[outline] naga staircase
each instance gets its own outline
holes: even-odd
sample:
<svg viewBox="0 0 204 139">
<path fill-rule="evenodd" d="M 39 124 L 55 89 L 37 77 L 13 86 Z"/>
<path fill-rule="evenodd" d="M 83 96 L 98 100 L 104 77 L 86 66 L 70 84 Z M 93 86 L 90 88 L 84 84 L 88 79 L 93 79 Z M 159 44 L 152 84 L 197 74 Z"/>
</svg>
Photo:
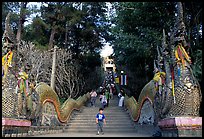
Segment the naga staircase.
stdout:
<svg viewBox="0 0 204 139">
<path fill-rule="evenodd" d="M 128 133 L 139 133 L 144 134 L 144 133 L 141 129 L 141 125 L 137 125 L 131 120 L 130 116 L 127 111 L 125 111 L 124 107 L 119 107 L 118 104 L 118 97 L 116 96 L 115 95 L 113 100 L 112 98 L 110 101 L 109 107 L 107 107 L 105 108 L 103 113 L 105 114 L 106 118 L 106 125 L 104 125 L 103 129 L 105 134 L 108 133 Z M 76 111 L 78 112 L 73 113 L 69 122 L 67 132 L 68 134 L 72 132 L 87 132 L 91 133 L 96 134 L 97 130 L 96 128 L 95 117 L 98 112 L 101 105 L 99 101 L 99 99 L 97 96 L 96 105 L 97 106 L 93 107 L 83 106 L 83 107 L 80 112 Z M 145 133 L 148 137 L 152 135 L 151 130 L 148 129 Z M 152 126 L 149 126 L 149 128 L 151 127 L 152 129 Z"/>
<path fill-rule="evenodd" d="M 152 123 L 153 119 L 161 130 L 161 135 L 164 137 L 184 137 L 188 136 L 193 137 L 202 137 L 202 118 L 199 113 L 202 96 L 199 83 L 193 74 L 191 67 L 191 61 L 185 48 L 187 48 L 187 43 L 185 39 L 186 35 L 185 25 L 183 21 L 183 13 L 182 2 L 177 3 L 178 14 L 174 28 L 169 38 L 170 40 L 167 44 L 166 39 L 165 31 L 163 31 L 163 36 L 162 47 L 157 47 L 158 54 L 157 65 L 154 61 L 155 69 L 155 75 L 153 79 L 145 85 L 140 94 L 138 100 L 131 96 L 126 95 L 124 101 L 125 107 L 118 107 L 118 97 L 114 95 L 114 99 L 110 101 L 109 107 L 105 108 L 104 113 L 106 117 L 107 124 L 103 127 L 105 135 L 112 133 L 117 136 L 122 135 L 134 134 L 134 136 L 152 136 L 155 127 L 145 123 Z M 16 62 L 17 55 L 16 50 L 17 42 L 13 37 L 11 29 L 9 25 L 9 13 L 6 19 L 5 30 L 3 37 L 5 54 L 2 58 L 3 74 L 2 79 L 2 136 L 9 137 L 17 137 L 37 135 L 34 133 L 36 132 L 40 134 L 55 133 L 57 129 L 58 135 L 63 135 L 58 132 L 64 132 L 68 136 L 72 133 L 78 134 L 85 133 L 92 135 L 96 135 L 96 128 L 95 117 L 99 110 L 100 105 L 99 98 L 97 98 L 96 107 L 84 106 L 90 99 L 89 93 L 83 95 L 76 99 L 69 98 L 61 105 L 58 95 L 50 86 L 45 83 L 38 83 L 35 87 L 33 84 L 30 88 L 32 93 L 27 95 L 25 90 L 26 84 L 22 87 L 15 88 L 18 83 L 11 67 L 16 67 L 17 63 Z M 58 120 L 59 126 L 52 121 L 47 115 L 43 116 L 43 111 L 47 102 L 52 105 L 53 114 L 44 113 L 54 117 Z M 27 82 L 27 74 L 21 71 L 21 75 L 19 72 L 20 81 Z M 24 71 L 29 70 L 29 66 L 24 68 Z M 137 123 L 146 124 L 141 126 Z M 45 122 L 42 122 L 45 116 Z"/>
</svg>

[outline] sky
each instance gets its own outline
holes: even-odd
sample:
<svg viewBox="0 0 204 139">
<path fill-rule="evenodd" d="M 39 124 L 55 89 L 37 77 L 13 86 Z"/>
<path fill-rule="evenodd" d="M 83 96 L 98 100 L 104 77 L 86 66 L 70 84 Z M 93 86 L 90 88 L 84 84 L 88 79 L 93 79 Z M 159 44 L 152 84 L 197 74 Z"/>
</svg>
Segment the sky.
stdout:
<svg viewBox="0 0 204 139">
<path fill-rule="evenodd" d="M 31 24 L 32 20 L 32 18 L 36 17 L 37 14 L 40 14 L 41 13 L 36 13 L 36 14 L 32 14 L 29 18 L 27 18 L 26 22 L 24 24 L 25 26 L 29 24 Z M 41 6 L 40 2 L 29 2 L 27 5 L 27 7 L 34 5 L 38 5 L 37 6 L 40 10 L 40 4 Z"/>
<path fill-rule="evenodd" d="M 112 45 L 111 47 L 109 43 L 106 43 L 102 49 L 100 54 L 102 57 L 106 57 L 111 55 L 113 52 L 113 50 Z"/>
<path fill-rule="evenodd" d="M 111 55 L 111 53 L 112 55 L 114 51 L 111 45 L 109 44 L 111 43 L 105 43 L 103 49 L 102 47 L 101 54 L 100 52 L 101 57 L 106 57 Z M 108 13 L 107 11 L 108 17 L 109 19 L 109 10 L 111 7 L 112 6 L 110 2 L 105 3 L 107 4 L 108 8 Z"/>
<path fill-rule="evenodd" d="M 110 56 L 113 52 L 113 50 L 112 46 L 108 43 L 103 43 L 104 45 L 101 50 L 101 54 L 100 52 L 101 57 L 105 57 Z M 31 17 L 27 19 L 27 22 L 25 22 L 25 26 L 31 23 L 32 22 L 32 18 L 36 16 L 38 14 L 35 14 L 31 15 Z M 34 5 L 38 5 L 36 6 L 40 8 L 40 4 L 41 6 L 40 2 L 30 2 L 29 1 L 28 6 Z M 108 1 L 107 4 L 108 8 L 112 7 L 111 6 L 111 5 Z M 106 13 L 109 14 L 109 13 L 110 12 Z"/>
</svg>

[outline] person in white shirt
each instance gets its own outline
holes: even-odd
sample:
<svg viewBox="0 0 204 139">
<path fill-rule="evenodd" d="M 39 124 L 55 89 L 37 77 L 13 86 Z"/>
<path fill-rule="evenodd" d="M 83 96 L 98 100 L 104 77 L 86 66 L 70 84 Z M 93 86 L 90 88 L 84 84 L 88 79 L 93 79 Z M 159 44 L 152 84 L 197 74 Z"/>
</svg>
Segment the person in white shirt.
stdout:
<svg viewBox="0 0 204 139">
<path fill-rule="evenodd" d="M 110 94 L 110 99 L 113 99 L 113 94 L 112 85 L 110 85 L 109 88 L 110 92 L 109 90 Z"/>
<path fill-rule="evenodd" d="M 107 99 L 104 92 L 103 91 L 101 102 L 103 110 L 106 106 L 107 104 Z"/>
<path fill-rule="evenodd" d="M 119 100 L 119 104 L 118 105 L 119 107 L 123 107 L 124 99 L 124 93 L 122 89 L 121 88 L 121 92 L 118 94 Z"/>
<path fill-rule="evenodd" d="M 96 100 L 97 94 L 95 90 L 92 90 L 90 94 L 91 96 L 91 106 L 95 106 L 95 102 Z"/>
</svg>

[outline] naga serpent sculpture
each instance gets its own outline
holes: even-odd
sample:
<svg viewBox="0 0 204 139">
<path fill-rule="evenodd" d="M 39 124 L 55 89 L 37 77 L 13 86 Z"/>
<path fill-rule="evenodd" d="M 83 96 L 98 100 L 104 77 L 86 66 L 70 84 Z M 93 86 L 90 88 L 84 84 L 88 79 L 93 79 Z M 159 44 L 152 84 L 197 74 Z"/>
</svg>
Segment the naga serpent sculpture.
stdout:
<svg viewBox="0 0 204 139">
<path fill-rule="evenodd" d="M 36 85 L 35 90 L 39 96 L 38 105 L 38 107 L 35 112 L 37 113 L 35 114 L 40 114 L 40 112 L 42 108 L 45 103 L 49 102 L 53 104 L 57 113 L 57 116 L 60 122 L 63 123 L 67 122 L 69 120 L 71 112 L 74 110 L 79 110 L 90 98 L 90 94 L 88 93 L 81 96 L 76 100 L 69 98 L 61 105 L 60 104 L 59 98 L 55 91 L 48 85 L 46 83 L 42 82 L 41 82 Z M 34 118 L 37 116 L 33 117 Z"/>
<path fill-rule="evenodd" d="M 17 46 L 15 37 L 9 25 L 9 21 L 10 13 L 9 13 L 6 18 L 4 36 L 3 34 L 3 39 L 5 42 L 3 46 L 5 52 L 3 57 L 4 62 L 2 65 L 2 76 L 6 82 L 2 82 L 2 117 L 7 118 L 22 118 L 33 121 L 37 121 L 37 125 L 41 125 L 42 114 L 43 106 L 47 103 L 51 103 L 54 105 L 57 116 L 60 123 L 65 123 L 68 121 L 73 110 L 79 110 L 90 98 L 90 94 L 88 93 L 81 96 L 76 100 L 69 98 L 61 105 L 57 94 L 50 86 L 43 82 L 38 83 L 35 87 L 31 82 L 30 86 L 30 90 L 25 91 L 28 86 L 26 85 L 19 87 L 16 91 L 15 86 L 17 86 L 17 78 L 22 77 L 12 72 L 12 68 L 15 67 L 15 62 L 13 61 L 17 56 L 16 52 L 17 48 L 14 48 Z M 26 76 L 25 80 L 21 80 L 22 85 L 27 78 L 28 80 L 27 73 L 23 71 Z M 12 56 L 8 57 L 11 52 Z M 11 64 L 12 62 L 12 66 L 10 66 Z M 24 112 L 21 111 L 24 110 Z"/>
<path fill-rule="evenodd" d="M 145 86 L 142 90 L 138 99 L 138 101 L 136 101 L 136 99 L 132 96 L 133 97 L 128 97 L 126 94 L 125 97 L 124 101 L 125 107 L 127 107 L 131 114 L 131 119 L 132 117 L 133 121 L 138 121 L 139 119 L 142 107 L 145 101 L 148 100 L 152 105 L 154 101 L 154 97 L 156 93 L 156 91 L 154 91 L 154 81 L 150 81 L 149 83 L 145 85 Z"/>
<path fill-rule="evenodd" d="M 126 94 L 125 101 L 125 105 L 130 112 L 131 116 L 134 121 L 138 121 L 140 114 L 144 101 L 148 99 L 152 105 L 154 110 L 155 116 L 155 123 L 164 118 L 170 117 L 185 116 L 199 116 L 200 102 L 201 104 L 202 96 L 200 86 L 197 80 L 194 76 L 191 67 L 190 68 L 191 61 L 186 51 L 187 45 L 185 38 L 185 25 L 183 21 L 183 12 L 182 3 L 178 2 L 177 12 L 178 12 L 177 20 L 175 24 L 173 32 L 171 33 L 170 40 L 169 44 L 167 46 L 165 32 L 163 29 L 163 39 L 161 48 L 157 48 L 158 55 L 157 64 L 159 66 L 155 67 L 159 72 L 155 73 L 155 75 L 161 72 L 165 72 L 165 77 L 164 82 L 159 90 L 154 88 L 156 83 L 155 78 L 145 85 L 140 94 L 139 98 L 137 102 L 133 96 L 129 98 Z M 160 75 L 159 77 L 161 82 Z"/>
</svg>

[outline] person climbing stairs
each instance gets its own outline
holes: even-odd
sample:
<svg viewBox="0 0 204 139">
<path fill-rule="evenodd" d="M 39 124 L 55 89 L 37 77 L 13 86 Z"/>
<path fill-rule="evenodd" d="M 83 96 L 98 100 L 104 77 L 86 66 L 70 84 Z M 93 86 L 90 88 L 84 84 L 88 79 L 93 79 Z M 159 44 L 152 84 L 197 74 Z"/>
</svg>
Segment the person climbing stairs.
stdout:
<svg viewBox="0 0 204 139">
<path fill-rule="evenodd" d="M 124 107 L 118 107 L 118 96 L 114 96 L 114 99 L 110 101 L 109 107 L 106 107 L 103 112 L 106 117 L 106 121 L 107 123 L 108 124 L 104 125 L 104 133 L 110 132 L 114 132 L 118 133 L 123 132 L 136 132 L 136 130 L 134 126 L 134 122 L 133 122 L 128 114 L 125 110 Z M 72 115 L 71 119 L 69 120 L 68 127 L 68 132 L 91 132 L 96 133 L 97 130 L 96 129 L 95 117 L 98 112 L 98 111 L 101 106 L 101 104 L 99 100 L 99 97 L 97 97 L 96 103 L 96 107 L 90 107 L 84 106 L 81 111 L 82 112 L 76 112 L 76 113 Z"/>
</svg>

